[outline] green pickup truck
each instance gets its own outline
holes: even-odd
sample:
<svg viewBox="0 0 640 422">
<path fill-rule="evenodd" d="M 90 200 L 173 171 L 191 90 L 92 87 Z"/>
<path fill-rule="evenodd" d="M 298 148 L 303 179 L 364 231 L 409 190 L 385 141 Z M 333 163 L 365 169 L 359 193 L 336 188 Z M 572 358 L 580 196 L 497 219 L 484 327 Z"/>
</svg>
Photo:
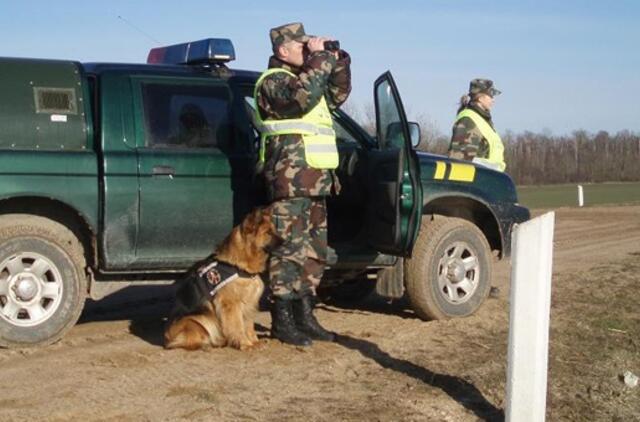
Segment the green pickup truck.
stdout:
<svg viewBox="0 0 640 422">
<path fill-rule="evenodd" d="M 0 347 L 19 347 L 48 344 L 60 339 L 77 321 L 87 297 L 95 299 L 132 282 L 155 282 L 174 280 L 207 254 L 252 207 L 265 203 L 261 180 L 256 171 L 256 135 L 251 118 L 253 85 L 260 73 L 228 68 L 235 55 L 230 40 L 208 39 L 151 50 L 146 64 L 114 64 L 0 57 L 0 302 Z M 352 296 L 374 289 L 386 297 L 408 296 L 417 315 L 428 320 L 471 315 L 489 295 L 493 259 L 508 256 L 512 226 L 529 219 L 529 210 L 518 205 L 515 186 L 507 174 L 437 155 L 416 152 L 420 127 L 407 121 L 393 78 L 387 71 L 374 84 L 377 136 L 371 136 L 340 109 L 333 114 L 340 155 L 338 174 L 343 187 L 341 195 L 328 199 L 330 242 L 336 253 L 321 285 L 323 291 L 347 292 Z"/>
</svg>

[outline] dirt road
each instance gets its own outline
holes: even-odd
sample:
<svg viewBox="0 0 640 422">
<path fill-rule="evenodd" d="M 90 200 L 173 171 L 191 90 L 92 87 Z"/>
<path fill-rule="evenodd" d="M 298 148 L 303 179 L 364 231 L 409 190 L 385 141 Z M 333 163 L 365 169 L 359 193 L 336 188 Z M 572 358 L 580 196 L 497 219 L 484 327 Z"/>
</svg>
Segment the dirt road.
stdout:
<svg viewBox="0 0 640 422">
<path fill-rule="evenodd" d="M 79 324 L 60 342 L 44 349 L 0 350 L 0 420 L 94 420 L 98 421 L 217 420 L 448 421 L 501 420 L 504 401 L 508 323 L 508 262 L 496 264 L 494 284 L 502 289 L 498 299 L 489 299 L 475 316 L 458 320 L 425 322 L 417 319 L 405 301 L 389 304 L 375 295 L 354 307 L 322 306 L 317 315 L 324 325 L 341 334 L 338 342 L 299 349 L 266 339 L 270 319 L 265 311 L 258 315 L 258 333 L 265 338 L 262 348 L 245 353 L 225 348 L 199 352 L 165 351 L 161 346 L 162 319 L 170 303 L 164 298 L 121 304 L 110 310 L 107 302 L 89 304 Z M 548 408 L 548 420 L 640 420 L 640 387 L 631 390 L 618 379 L 626 369 L 640 375 L 640 211 L 640 206 L 556 210 L 556 224 Z M 148 288 L 149 295 L 159 292 Z"/>
</svg>

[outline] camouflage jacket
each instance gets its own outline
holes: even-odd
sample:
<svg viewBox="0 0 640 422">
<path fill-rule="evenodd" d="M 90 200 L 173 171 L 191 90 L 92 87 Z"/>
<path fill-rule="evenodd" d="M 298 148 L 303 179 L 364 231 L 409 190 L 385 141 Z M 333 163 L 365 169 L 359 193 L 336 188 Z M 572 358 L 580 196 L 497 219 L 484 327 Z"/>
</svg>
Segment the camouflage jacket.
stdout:
<svg viewBox="0 0 640 422">
<path fill-rule="evenodd" d="M 324 96 L 331 111 L 346 101 L 351 89 L 350 56 L 342 50 L 338 61 L 331 53 L 324 51 L 311 53 L 301 68 L 295 68 L 272 56 L 269 61 L 269 68 L 280 67 L 294 73 L 295 77 L 282 73 L 273 74 L 264 79 L 257 93 L 257 105 L 262 119 L 288 119 L 301 117 L 315 107 Z M 339 184 L 335 173 L 329 170 L 315 169 L 308 166 L 305 160 L 304 145 L 301 135 L 281 135 L 268 139 L 266 144 L 264 174 L 267 184 L 269 199 L 273 201 L 281 198 L 296 197 L 325 196 L 339 190 Z"/>
<path fill-rule="evenodd" d="M 489 144 L 473 121 L 469 117 L 464 117 L 454 123 L 452 134 L 451 142 L 448 153 L 450 157 L 458 159 L 471 160 L 476 157 L 481 158 L 487 158 L 489 155 Z M 486 120 L 493 129 L 493 123 L 491 117 L 490 112 L 483 109 L 473 102 L 466 107 L 476 112 Z M 462 111 L 465 108 L 461 108 L 458 112 Z"/>
</svg>

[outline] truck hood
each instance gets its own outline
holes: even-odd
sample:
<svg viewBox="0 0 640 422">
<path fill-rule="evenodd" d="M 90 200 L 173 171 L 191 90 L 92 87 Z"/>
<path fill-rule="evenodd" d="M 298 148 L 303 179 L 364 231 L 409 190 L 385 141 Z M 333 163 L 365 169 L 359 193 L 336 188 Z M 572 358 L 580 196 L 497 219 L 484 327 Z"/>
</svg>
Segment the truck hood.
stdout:
<svg viewBox="0 0 640 422">
<path fill-rule="evenodd" d="M 488 199 L 493 202 L 510 203 L 517 203 L 517 193 L 515 185 L 510 176 L 506 173 L 493 170 L 467 161 L 455 159 L 442 155 L 416 151 L 421 169 L 421 180 L 423 184 L 428 183 L 436 183 L 454 192 L 461 192 L 466 195 L 470 195 Z M 475 169 L 472 181 L 458 181 L 450 179 L 450 171 L 455 164 L 472 165 Z M 444 176 L 436 178 L 436 173 L 437 163 L 444 163 L 446 167 Z"/>
</svg>

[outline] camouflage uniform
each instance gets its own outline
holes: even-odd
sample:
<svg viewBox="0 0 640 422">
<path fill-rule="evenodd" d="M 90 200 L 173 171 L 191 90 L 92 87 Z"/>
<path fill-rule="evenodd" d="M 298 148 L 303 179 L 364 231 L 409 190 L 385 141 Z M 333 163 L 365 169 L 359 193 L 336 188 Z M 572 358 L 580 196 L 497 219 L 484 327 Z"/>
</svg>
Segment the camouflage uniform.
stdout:
<svg viewBox="0 0 640 422">
<path fill-rule="evenodd" d="M 448 152 L 450 157 L 460 159 L 472 161 L 474 157 L 483 158 L 489 157 L 489 144 L 473 121 L 468 117 L 463 117 L 455 122 L 452 131 L 451 143 Z M 500 91 L 494 88 L 492 80 L 484 79 L 475 79 L 470 82 L 469 94 L 472 99 L 469 103 L 458 110 L 458 113 L 467 108 L 471 109 L 483 117 L 492 128 L 494 128 L 490 112 L 484 109 L 473 100 L 475 96 L 481 93 L 487 94 L 491 96 L 499 95 Z"/>
<path fill-rule="evenodd" d="M 339 192 L 339 183 L 333 171 L 308 167 L 305 159 L 304 144 L 301 135 L 290 134 L 271 137 L 266 141 L 264 173 L 275 227 L 284 242 L 272 252 L 269 264 L 271 289 L 274 296 L 286 298 L 298 298 L 314 292 L 321 279 L 327 259 L 328 246 L 325 196 Z M 337 60 L 330 51 L 311 52 L 302 67 L 296 68 L 272 56 L 269 60 L 269 68 L 284 68 L 296 76 L 291 76 L 284 73 L 276 73 L 266 77 L 259 88 L 256 101 L 262 119 L 290 119 L 300 118 L 314 108 L 324 96 L 330 109 L 338 108 L 347 98 L 351 89 L 350 56 L 341 50 Z M 290 32 L 305 32 L 301 24 L 292 24 L 272 30 L 271 37 L 274 45 L 287 41 Z"/>
</svg>

